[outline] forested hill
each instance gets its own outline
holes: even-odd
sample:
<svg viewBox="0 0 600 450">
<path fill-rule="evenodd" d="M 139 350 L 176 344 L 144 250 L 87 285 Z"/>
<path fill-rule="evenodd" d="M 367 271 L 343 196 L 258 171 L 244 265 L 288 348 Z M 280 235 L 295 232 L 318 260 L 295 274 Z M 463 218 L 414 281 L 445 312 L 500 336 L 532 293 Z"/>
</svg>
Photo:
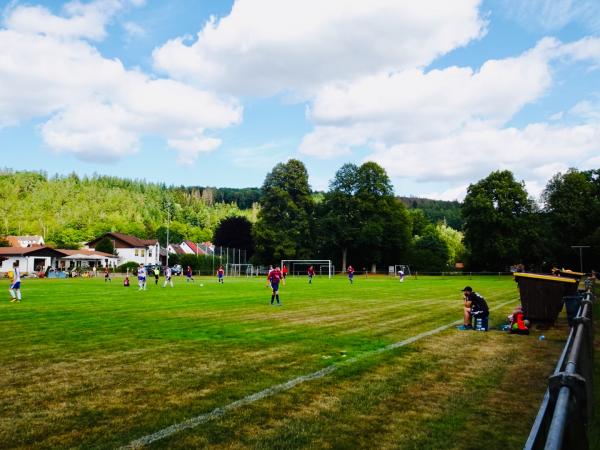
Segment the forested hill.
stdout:
<svg viewBox="0 0 600 450">
<path fill-rule="evenodd" d="M 243 215 L 252 220 L 256 218 L 257 206 L 251 206 L 259 200 L 260 189 L 256 188 L 240 189 L 230 189 L 175 187 L 155 183 L 104 176 L 80 177 L 76 175 L 48 177 L 44 172 L 16 172 L 5 169 L 0 171 L 0 211 L 4 220 L 0 224 L 0 235 L 19 235 L 32 234 L 44 236 L 46 242 L 61 247 L 76 247 L 78 243 L 89 240 L 106 231 L 118 231 L 144 238 L 157 238 L 164 240 L 168 211 L 170 211 L 170 230 L 173 240 L 184 238 L 199 242 L 211 239 L 214 229 L 220 220 L 230 215 Z"/>
<path fill-rule="evenodd" d="M 158 238 L 164 242 L 166 233 L 167 211 L 170 211 L 170 231 L 174 241 L 180 238 L 198 242 L 211 240 L 216 226 L 223 218 L 233 215 L 242 215 L 255 222 L 261 195 L 261 188 L 227 188 L 171 186 L 157 183 L 106 176 L 79 177 L 74 174 L 66 176 L 50 176 L 41 172 L 18 172 L 3 168 L 0 172 L 0 211 L 2 215 L 0 226 L 0 235 L 22 235 L 31 234 L 43 236 L 48 243 L 61 247 L 76 248 L 79 243 L 93 238 L 107 231 L 117 231 L 145 238 Z M 448 225 L 461 230 L 460 203 L 409 197 L 398 198 L 409 207 L 422 209 L 426 217 L 434 223 L 445 219 Z"/>
<path fill-rule="evenodd" d="M 450 201 L 434 200 L 425 198 L 411 197 L 404 197 L 400 196 L 397 198 L 409 208 L 417 208 L 422 210 L 428 220 L 433 223 L 437 223 L 445 220 L 447 225 L 457 230 L 462 230 L 463 221 L 461 217 L 461 203 L 457 201 Z"/>
</svg>

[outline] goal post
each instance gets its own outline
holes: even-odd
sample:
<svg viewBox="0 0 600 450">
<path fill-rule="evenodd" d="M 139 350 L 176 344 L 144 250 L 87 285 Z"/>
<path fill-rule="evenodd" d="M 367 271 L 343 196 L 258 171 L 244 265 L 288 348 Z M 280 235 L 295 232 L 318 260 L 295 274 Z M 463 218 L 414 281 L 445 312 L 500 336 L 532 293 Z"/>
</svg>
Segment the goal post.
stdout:
<svg viewBox="0 0 600 450">
<path fill-rule="evenodd" d="M 394 266 L 393 273 L 391 269 L 389 274 L 394 276 L 398 276 L 400 271 L 402 271 L 405 276 L 409 276 L 411 275 L 410 266 L 406 265 L 399 264 Z M 390 269 L 393 267 L 391 266 L 390 265 Z"/>
<path fill-rule="evenodd" d="M 254 268 L 252 264 L 236 264 L 230 263 L 225 265 L 226 276 L 231 277 L 238 277 L 243 276 L 250 277 L 254 275 Z"/>
<path fill-rule="evenodd" d="M 283 271 L 283 266 L 286 265 L 290 274 L 294 275 L 293 274 L 301 270 L 304 275 L 310 265 L 314 266 L 316 270 L 314 270 L 320 274 L 326 271 L 328 278 L 332 278 L 334 271 L 334 267 L 331 260 L 315 260 L 307 259 L 305 260 L 281 260 L 281 268 Z"/>
</svg>

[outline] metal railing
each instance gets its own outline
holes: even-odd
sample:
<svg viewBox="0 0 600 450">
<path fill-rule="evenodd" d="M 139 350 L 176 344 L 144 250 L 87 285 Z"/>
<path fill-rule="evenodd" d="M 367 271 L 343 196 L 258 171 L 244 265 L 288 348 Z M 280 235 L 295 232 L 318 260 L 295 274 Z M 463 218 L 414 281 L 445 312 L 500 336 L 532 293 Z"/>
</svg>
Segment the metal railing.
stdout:
<svg viewBox="0 0 600 450">
<path fill-rule="evenodd" d="M 581 305 L 571 327 L 567 341 L 553 374 L 549 379 L 547 390 L 524 448 L 526 450 L 543 449 L 547 450 L 570 449 L 589 449 L 588 433 L 593 411 L 593 387 L 592 383 L 593 367 L 593 304 L 595 297 L 592 287 L 582 294 Z"/>
</svg>

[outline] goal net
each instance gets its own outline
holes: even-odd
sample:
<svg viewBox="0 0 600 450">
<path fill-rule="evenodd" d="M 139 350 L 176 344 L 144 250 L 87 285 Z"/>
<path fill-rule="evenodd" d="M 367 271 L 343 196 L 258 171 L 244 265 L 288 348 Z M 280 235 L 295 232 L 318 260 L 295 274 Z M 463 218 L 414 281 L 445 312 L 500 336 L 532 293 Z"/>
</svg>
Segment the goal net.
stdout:
<svg viewBox="0 0 600 450">
<path fill-rule="evenodd" d="M 411 274 L 410 267 L 407 265 L 396 265 L 394 266 L 389 266 L 389 275 L 399 277 L 401 273 L 402 272 L 404 276 L 410 276 Z"/>
<path fill-rule="evenodd" d="M 329 279 L 333 277 L 334 271 L 334 267 L 332 264 L 331 260 L 281 260 L 281 269 L 283 270 L 284 264 L 288 269 L 288 274 L 293 275 L 306 275 L 308 268 L 312 265 L 315 270 L 315 273 L 321 275 L 327 275 Z"/>
<path fill-rule="evenodd" d="M 226 276 L 231 277 L 238 277 L 243 276 L 250 277 L 254 275 L 254 268 L 252 264 L 238 264 L 228 263 L 225 267 Z"/>
</svg>

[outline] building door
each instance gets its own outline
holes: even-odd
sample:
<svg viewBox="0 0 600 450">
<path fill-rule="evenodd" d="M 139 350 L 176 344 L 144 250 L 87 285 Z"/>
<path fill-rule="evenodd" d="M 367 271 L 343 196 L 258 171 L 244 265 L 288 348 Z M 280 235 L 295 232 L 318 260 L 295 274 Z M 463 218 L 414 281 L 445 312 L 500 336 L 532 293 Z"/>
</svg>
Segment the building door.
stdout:
<svg viewBox="0 0 600 450">
<path fill-rule="evenodd" d="M 47 268 L 45 266 L 46 262 L 46 259 L 44 258 L 34 258 L 34 271 L 43 271 Z"/>
</svg>

